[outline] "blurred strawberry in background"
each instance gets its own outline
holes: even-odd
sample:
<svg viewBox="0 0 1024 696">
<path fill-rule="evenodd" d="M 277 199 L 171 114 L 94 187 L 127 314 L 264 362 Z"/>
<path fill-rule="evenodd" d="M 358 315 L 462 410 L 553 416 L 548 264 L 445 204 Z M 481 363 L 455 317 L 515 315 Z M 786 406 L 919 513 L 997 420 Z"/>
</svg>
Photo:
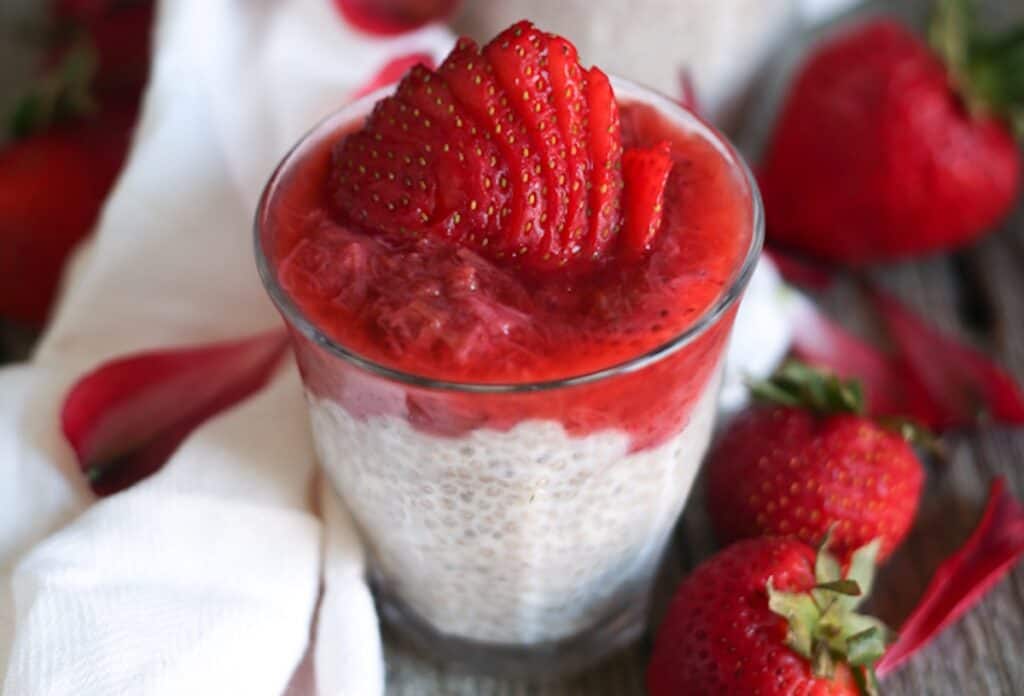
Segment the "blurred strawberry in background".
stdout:
<svg viewBox="0 0 1024 696">
<path fill-rule="evenodd" d="M 92 229 L 125 158 L 148 71 L 150 34 L 153 10 L 151 2 L 99 0 L 59 0 L 53 7 L 51 32 L 39 73 L 8 118 L 7 128 L 10 139 L 0 150 L 0 318 L 38 327 L 46 320 L 68 252 Z"/>
<path fill-rule="evenodd" d="M 910 257 L 965 245 L 995 227 L 1015 204 L 1021 171 L 1020 153 L 1013 133 L 1024 134 L 1024 26 L 998 34 L 983 33 L 976 24 L 972 0 L 938 0 L 930 35 L 932 46 L 893 19 L 873 19 L 828 38 L 815 50 L 796 77 L 761 168 L 760 180 L 767 214 L 769 237 L 774 243 L 849 267 Z"/>
</svg>

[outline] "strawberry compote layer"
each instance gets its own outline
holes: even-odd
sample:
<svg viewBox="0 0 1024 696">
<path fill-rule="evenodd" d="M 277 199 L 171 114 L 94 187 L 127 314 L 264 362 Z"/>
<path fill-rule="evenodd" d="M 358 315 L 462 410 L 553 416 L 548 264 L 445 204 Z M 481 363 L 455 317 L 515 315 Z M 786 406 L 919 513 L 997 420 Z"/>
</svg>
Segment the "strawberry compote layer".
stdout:
<svg viewBox="0 0 1024 696">
<path fill-rule="evenodd" d="M 454 383 L 521 385 L 568 379 L 623 364 L 669 343 L 696 323 L 726 292 L 751 244 L 751 196 L 735 165 L 702 133 L 680 129 L 646 103 L 620 103 L 624 145 L 640 147 L 669 140 L 675 162 L 666 188 L 664 221 L 650 253 L 638 261 L 611 255 L 586 272 L 532 271 L 513 264 L 501 264 L 444 240 L 390 236 L 339 218 L 331 209 L 327 187 L 332 148 L 357 122 L 327 133 L 309 147 L 282 178 L 266 215 L 274 231 L 271 254 L 281 286 L 303 315 L 333 342 L 377 365 L 411 375 Z M 559 420 L 568 432 L 579 435 L 611 427 L 630 433 L 634 450 L 654 446 L 678 430 L 716 363 L 729 320 L 714 326 L 642 377 L 575 391 L 568 405 L 561 397 L 518 400 L 474 394 L 465 400 L 449 393 L 440 401 L 425 396 L 409 408 L 412 422 L 425 430 L 456 435 L 483 425 L 503 430 L 532 418 Z M 376 399 L 349 399 L 352 411 L 373 416 Z"/>
<path fill-rule="evenodd" d="M 340 218 L 330 205 L 329 172 L 334 144 L 359 127 L 367 110 L 338 114 L 301 143 L 272 181 L 259 215 L 260 245 L 272 276 L 267 283 L 290 325 L 307 395 L 317 455 L 367 541 L 372 576 L 383 615 L 426 650 L 446 659 L 467 659 L 467 645 L 501 655 L 501 668 L 547 675 L 583 666 L 636 637 L 644 627 L 651 580 L 710 440 L 724 349 L 755 235 L 754 193 L 742 166 L 728 148 L 693 116 L 637 87 L 617 83 L 624 145 L 634 147 L 670 141 L 674 164 L 665 190 L 663 222 L 651 249 L 641 259 L 621 257 L 612 249 L 597 262 L 536 271 L 483 256 L 449 241 L 397 238 Z M 475 667 L 487 666 L 472 652 Z"/>
</svg>

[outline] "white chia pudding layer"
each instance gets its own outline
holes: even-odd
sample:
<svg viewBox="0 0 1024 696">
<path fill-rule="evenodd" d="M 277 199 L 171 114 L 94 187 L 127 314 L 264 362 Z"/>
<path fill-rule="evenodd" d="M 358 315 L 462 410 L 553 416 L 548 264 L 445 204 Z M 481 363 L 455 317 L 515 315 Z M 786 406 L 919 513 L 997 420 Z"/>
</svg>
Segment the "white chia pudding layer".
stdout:
<svg viewBox="0 0 1024 696">
<path fill-rule="evenodd" d="M 357 420 L 336 402 L 307 393 L 319 458 L 356 519 L 371 550 L 375 574 L 411 609 L 441 633 L 486 643 L 523 644 L 562 640 L 589 629 L 629 602 L 643 602 L 667 540 L 684 505 L 711 436 L 720 379 L 720 368 L 706 387 L 687 424 L 677 435 L 653 449 L 630 453 L 627 433 L 609 430 L 578 437 L 568 435 L 558 421 L 526 420 L 505 432 L 482 428 L 459 437 L 439 436 L 417 430 L 401 417 L 379 416 Z"/>
</svg>

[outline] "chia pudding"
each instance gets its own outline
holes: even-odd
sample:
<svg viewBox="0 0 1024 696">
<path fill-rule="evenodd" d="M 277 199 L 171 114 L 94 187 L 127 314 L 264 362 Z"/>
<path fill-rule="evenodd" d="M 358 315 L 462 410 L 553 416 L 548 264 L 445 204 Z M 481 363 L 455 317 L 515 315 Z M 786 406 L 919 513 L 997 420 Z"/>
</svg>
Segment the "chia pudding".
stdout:
<svg viewBox="0 0 1024 696">
<path fill-rule="evenodd" d="M 739 297 L 757 258 L 762 232 L 757 190 L 738 156 L 712 129 L 676 104 L 643 88 L 577 67 L 565 40 L 538 33 L 524 22 L 483 49 L 462 41 L 437 72 L 415 69 L 396 89 L 358 101 L 318 126 L 288 155 L 269 183 L 257 215 L 257 254 L 264 281 L 287 321 L 306 389 L 319 460 L 365 536 L 380 610 L 405 635 L 439 656 L 468 658 L 476 668 L 552 673 L 581 667 L 640 635 L 655 569 L 683 506 L 711 436 L 724 351 Z M 589 153 L 600 152 L 604 166 L 573 156 L 579 127 L 562 128 L 564 166 L 550 158 L 519 162 L 493 135 L 514 139 L 515 112 L 504 96 L 489 102 L 509 112 L 487 136 L 487 111 L 476 112 L 458 86 L 500 85 L 506 59 L 530 61 L 531 51 L 545 59 L 525 66 L 557 84 L 560 70 L 589 110 Z M 550 119 L 538 128 L 573 122 L 549 93 Z M 545 113 L 525 89 L 523 113 Z M 568 181 L 588 178 L 577 196 Z M 551 219 L 564 220 L 564 229 L 544 229 Z"/>
<path fill-rule="evenodd" d="M 318 454 L 369 540 L 378 575 L 418 616 L 443 633 L 486 643 L 523 644 L 555 642 L 591 628 L 624 605 L 643 597 L 708 445 L 715 413 L 718 379 L 714 376 L 681 431 L 655 447 L 631 452 L 628 435 L 611 429 L 581 437 L 569 436 L 559 422 L 546 420 L 523 421 L 505 432 L 480 428 L 457 438 L 437 437 L 417 430 L 405 418 L 382 415 L 361 421 L 332 399 L 308 393 Z"/>
</svg>

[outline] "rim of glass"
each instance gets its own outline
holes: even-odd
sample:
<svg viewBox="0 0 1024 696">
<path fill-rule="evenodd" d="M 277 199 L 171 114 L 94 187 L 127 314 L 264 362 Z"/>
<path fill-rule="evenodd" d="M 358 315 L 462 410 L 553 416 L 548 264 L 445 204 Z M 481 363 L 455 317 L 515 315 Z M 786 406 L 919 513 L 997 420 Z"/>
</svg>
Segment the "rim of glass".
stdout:
<svg viewBox="0 0 1024 696">
<path fill-rule="evenodd" d="M 617 97 L 626 101 L 643 101 L 691 131 L 697 132 L 715 147 L 739 173 L 750 192 L 752 213 L 750 241 L 743 261 L 734 272 L 722 294 L 690 325 L 676 336 L 630 359 L 596 370 L 563 378 L 531 382 L 492 383 L 488 382 L 462 382 L 433 378 L 386 366 L 345 347 L 321 331 L 304 314 L 278 282 L 273 266 L 263 248 L 263 221 L 271 198 L 290 166 L 307 145 L 351 120 L 366 116 L 376 102 L 394 90 L 394 85 L 377 90 L 328 115 L 309 130 L 292 146 L 275 168 L 261 194 L 256 210 L 253 231 L 256 262 L 263 286 L 282 315 L 307 338 L 336 357 L 381 377 L 422 388 L 444 391 L 481 393 L 507 393 L 544 391 L 586 384 L 637 371 L 669 356 L 695 340 L 718 321 L 742 295 L 754 271 L 764 243 L 765 224 L 762 200 L 756 181 L 745 161 L 724 135 L 700 117 L 654 89 L 614 76 L 609 76 Z"/>
</svg>

